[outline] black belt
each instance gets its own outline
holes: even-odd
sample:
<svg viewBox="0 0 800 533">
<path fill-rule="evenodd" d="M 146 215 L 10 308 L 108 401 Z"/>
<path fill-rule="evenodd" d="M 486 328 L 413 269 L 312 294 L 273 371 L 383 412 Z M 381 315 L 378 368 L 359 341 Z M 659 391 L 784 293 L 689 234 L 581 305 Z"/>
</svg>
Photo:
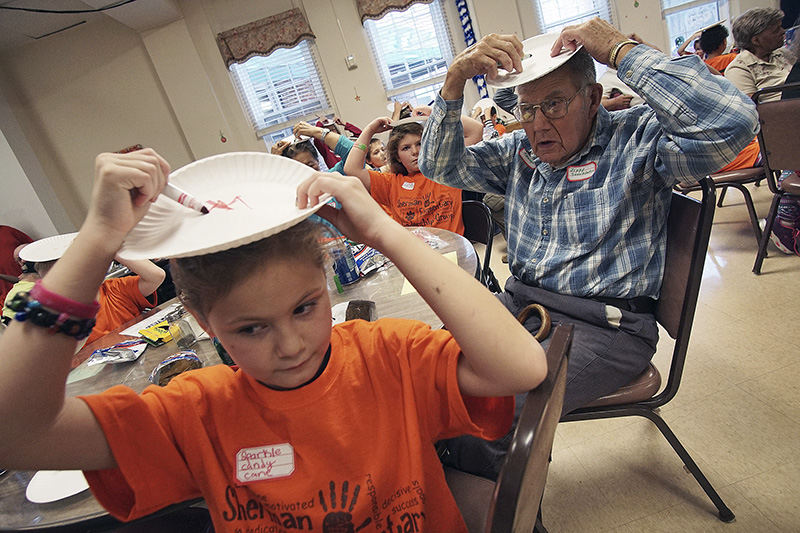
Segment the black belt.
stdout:
<svg viewBox="0 0 800 533">
<path fill-rule="evenodd" d="M 646 313 L 653 314 L 655 311 L 657 301 L 652 298 L 644 296 L 627 299 L 623 298 L 600 297 L 598 296 L 590 298 L 596 301 L 627 311 L 637 313 Z"/>
</svg>

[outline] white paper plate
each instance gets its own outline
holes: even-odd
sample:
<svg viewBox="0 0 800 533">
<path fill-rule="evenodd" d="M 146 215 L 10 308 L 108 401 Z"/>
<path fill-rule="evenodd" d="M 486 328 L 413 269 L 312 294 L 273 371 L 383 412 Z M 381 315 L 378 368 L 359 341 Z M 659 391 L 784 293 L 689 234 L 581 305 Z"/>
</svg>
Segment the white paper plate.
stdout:
<svg viewBox="0 0 800 533">
<path fill-rule="evenodd" d="M 713 27 L 718 25 L 722 25 L 728 19 L 722 19 L 718 21 L 711 24 L 707 25 L 700 29 L 693 33 L 701 32 L 699 33 L 701 33 Z"/>
<path fill-rule="evenodd" d="M 412 123 L 418 123 L 424 125 L 428 121 L 429 117 L 422 115 L 417 116 L 411 116 L 401 119 L 395 120 L 397 121 L 392 121 L 391 126 L 394 127 L 401 125 Z"/>
<path fill-rule="evenodd" d="M 75 495 L 89 488 L 89 486 L 81 470 L 69 470 L 67 471 L 38 471 L 33 477 L 29 483 L 26 490 L 26 498 L 33 503 L 49 503 Z"/>
<path fill-rule="evenodd" d="M 522 60 L 523 72 L 509 72 L 502 68 L 498 70 L 498 75 L 493 79 L 487 79 L 487 85 L 499 88 L 514 87 L 537 79 L 553 71 L 574 55 L 580 47 L 574 51 L 562 50 L 562 53 L 554 57 L 549 56 L 551 49 L 560 33 L 550 33 L 533 37 L 523 41 L 523 53 L 526 58 Z"/>
<path fill-rule="evenodd" d="M 59 259 L 70 245 L 77 234 L 76 232 L 65 234 L 57 235 L 38 240 L 25 246 L 20 252 L 20 258 L 26 261 L 35 262 L 44 262 Z"/>
<path fill-rule="evenodd" d="M 300 182 L 312 175 L 314 171 L 310 167 L 288 158 L 259 152 L 234 152 L 209 157 L 194 162 L 171 173 L 170 181 L 200 200 L 218 205 L 203 215 L 161 195 L 151 206 L 147 214 L 130 232 L 118 254 L 122 259 L 143 259 L 183 257 L 212 253 L 244 245 L 276 233 L 299 222 L 318 210 L 328 197 L 323 197 L 317 206 L 301 210 L 295 206 L 296 189 Z"/>
</svg>

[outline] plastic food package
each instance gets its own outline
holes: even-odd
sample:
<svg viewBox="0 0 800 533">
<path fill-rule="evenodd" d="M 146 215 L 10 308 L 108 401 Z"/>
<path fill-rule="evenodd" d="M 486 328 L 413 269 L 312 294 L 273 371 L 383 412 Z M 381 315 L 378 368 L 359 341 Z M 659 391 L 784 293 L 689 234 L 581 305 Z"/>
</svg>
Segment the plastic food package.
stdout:
<svg viewBox="0 0 800 533">
<path fill-rule="evenodd" d="M 173 377 L 186 371 L 200 368 L 204 365 L 193 350 L 184 350 L 171 355 L 159 363 L 150 374 L 149 381 L 154 384 L 161 386 L 166 386 Z"/>
<path fill-rule="evenodd" d="M 149 344 L 142 339 L 135 339 L 121 342 L 107 348 L 95 350 L 87 360 L 87 366 L 91 366 L 104 363 L 117 363 L 135 361 L 144 352 Z"/>
</svg>

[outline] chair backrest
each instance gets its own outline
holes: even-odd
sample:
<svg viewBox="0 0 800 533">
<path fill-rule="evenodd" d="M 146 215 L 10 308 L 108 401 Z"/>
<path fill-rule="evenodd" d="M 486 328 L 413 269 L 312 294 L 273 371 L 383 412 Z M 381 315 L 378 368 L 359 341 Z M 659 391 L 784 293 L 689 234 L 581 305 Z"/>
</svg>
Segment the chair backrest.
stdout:
<svg viewBox="0 0 800 533">
<path fill-rule="evenodd" d="M 758 137 L 761 150 L 763 164 L 767 171 L 768 183 L 773 193 L 777 193 L 776 174 L 785 169 L 795 170 L 800 169 L 800 152 L 797 148 L 797 139 L 794 133 L 800 123 L 800 98 L 795 98 L 760 103 L 761 96 L 793 88 L 800 88 L 800 81 L 767 88 L 758 91 L 753 95 L 753 99 L 756 103 L 761 128 Z"/>
<path fill-rule="evenodd" d="M 537 388 L 529 392 L 522 409 L 517 427 L 496 484 L 488 515 L 488 521 L 485 531 L 493 533 L 510 532 L 521 532 L 530 533 L 534 529 L 546 481 L 555 431 L 561 415 L 566 382 L 567 359 L 572 340 L 573 325 L 560 325 L 554 331 L 546 353 L 548 366 L 547 377 Z"/>
<path fill-rule="evenodd" d="M 494 233 L 494 226 L 489 207 L 481 201 L 471 200 L 466 200 L 462 202 L 462 218 L 465 230 L 464 237 L 471 241 L 478 242 L 486 245 L 486 250 L 483 259 L 479 265 L 478 279 L 485 283 L 485 275 L 488 273 L 491 256 L 491 251 Z"/>
<path fill-rule="evenodd" d="M 698 181 L 702 191 L 701 200 L 673 192 L 667 224 L 667 241 L 665 265 L 660 295 L 655 314 L 657 320 L 675 341 L 669 377 L 664 391 L 647 402 L 654 402 L 660 405 L 670 400 L 677 391 L 682 372 L 695 312 L 715 208 L 715 191 L 713 182 L 709 177 Z"/>
</svg>

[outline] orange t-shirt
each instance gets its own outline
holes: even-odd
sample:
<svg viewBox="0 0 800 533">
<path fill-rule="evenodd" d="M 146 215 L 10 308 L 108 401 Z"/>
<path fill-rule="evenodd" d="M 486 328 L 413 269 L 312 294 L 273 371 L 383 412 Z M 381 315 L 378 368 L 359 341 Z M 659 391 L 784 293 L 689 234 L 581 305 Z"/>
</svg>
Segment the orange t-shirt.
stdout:
<svg viewBox="0 0 800 533">
<path fill-rule="evenodd" d="M 721 172 L 753 167 L 759 156 L 760 152 L 760 147 L 757 138 L 754 138 L 737 156 L 733 161 L 718 171 Z"/>
<path fill-rule="evenodd" d="M 714 68 L 721 73 L 723 73 L 729 64 L 736 58 L 737 54 L 735 53 L 729 53 L 727 54 L 722 54 L 713 58 L 707 59 L 705 61 L 708 65 Z"/>
<path fill-rule="evenodd" d="M 142 295 L 138 286 L 140 276 L 134 275 L 120 278 L 112 278 L 104 281 L 101 286 L 98 300 L 100 308 L 96 317 L 96 324 L 86 342 L 90 343 L 131 319 L 137 316 L 146 309 L 157 305 L 157 298 L 155 293 L 152 294 L 152 302 Z"/>
<path fill-rule="evenodd" d="M 390 208 L 390 215 L 404 226 L 425 226 L 443 228 L 463 235 L 464 231 L 462 212 L 461 190 L 437 183 L 425 177 L 419 172 L 413 175 L 407 175 L 370 171 L 370 194 L 378 203 Z"/>
<path fill-rule="evenodd" d="M 461 350 L 450 333 L 413 320 L 383 319 L 375 322 L 349 321 L 332 328 L 330 360 L 319 378 L 295 390 L 273 390 L 244 373 L 222 364 L 191 371 L 174 378 L 167 387 L 150 386 L 140 395 L 121 385 L 98 395 L 82 397 L 98 419 L 119 467 L 115 469 L 84 472 L 95 496 L 115 517 L 127 520 L 149 514 L 170 504 L 204 496 L 217 533 L 253 531 L 335 530 L 463 532 L 467 530 L 447 485 L 433 443 L 440 439 L 467 433 L 486 439 L 496 439 L 508 432 L 513 416 L 514 398 L 463 398 L 459 390 L 456 369 Z"/>
</svg>

